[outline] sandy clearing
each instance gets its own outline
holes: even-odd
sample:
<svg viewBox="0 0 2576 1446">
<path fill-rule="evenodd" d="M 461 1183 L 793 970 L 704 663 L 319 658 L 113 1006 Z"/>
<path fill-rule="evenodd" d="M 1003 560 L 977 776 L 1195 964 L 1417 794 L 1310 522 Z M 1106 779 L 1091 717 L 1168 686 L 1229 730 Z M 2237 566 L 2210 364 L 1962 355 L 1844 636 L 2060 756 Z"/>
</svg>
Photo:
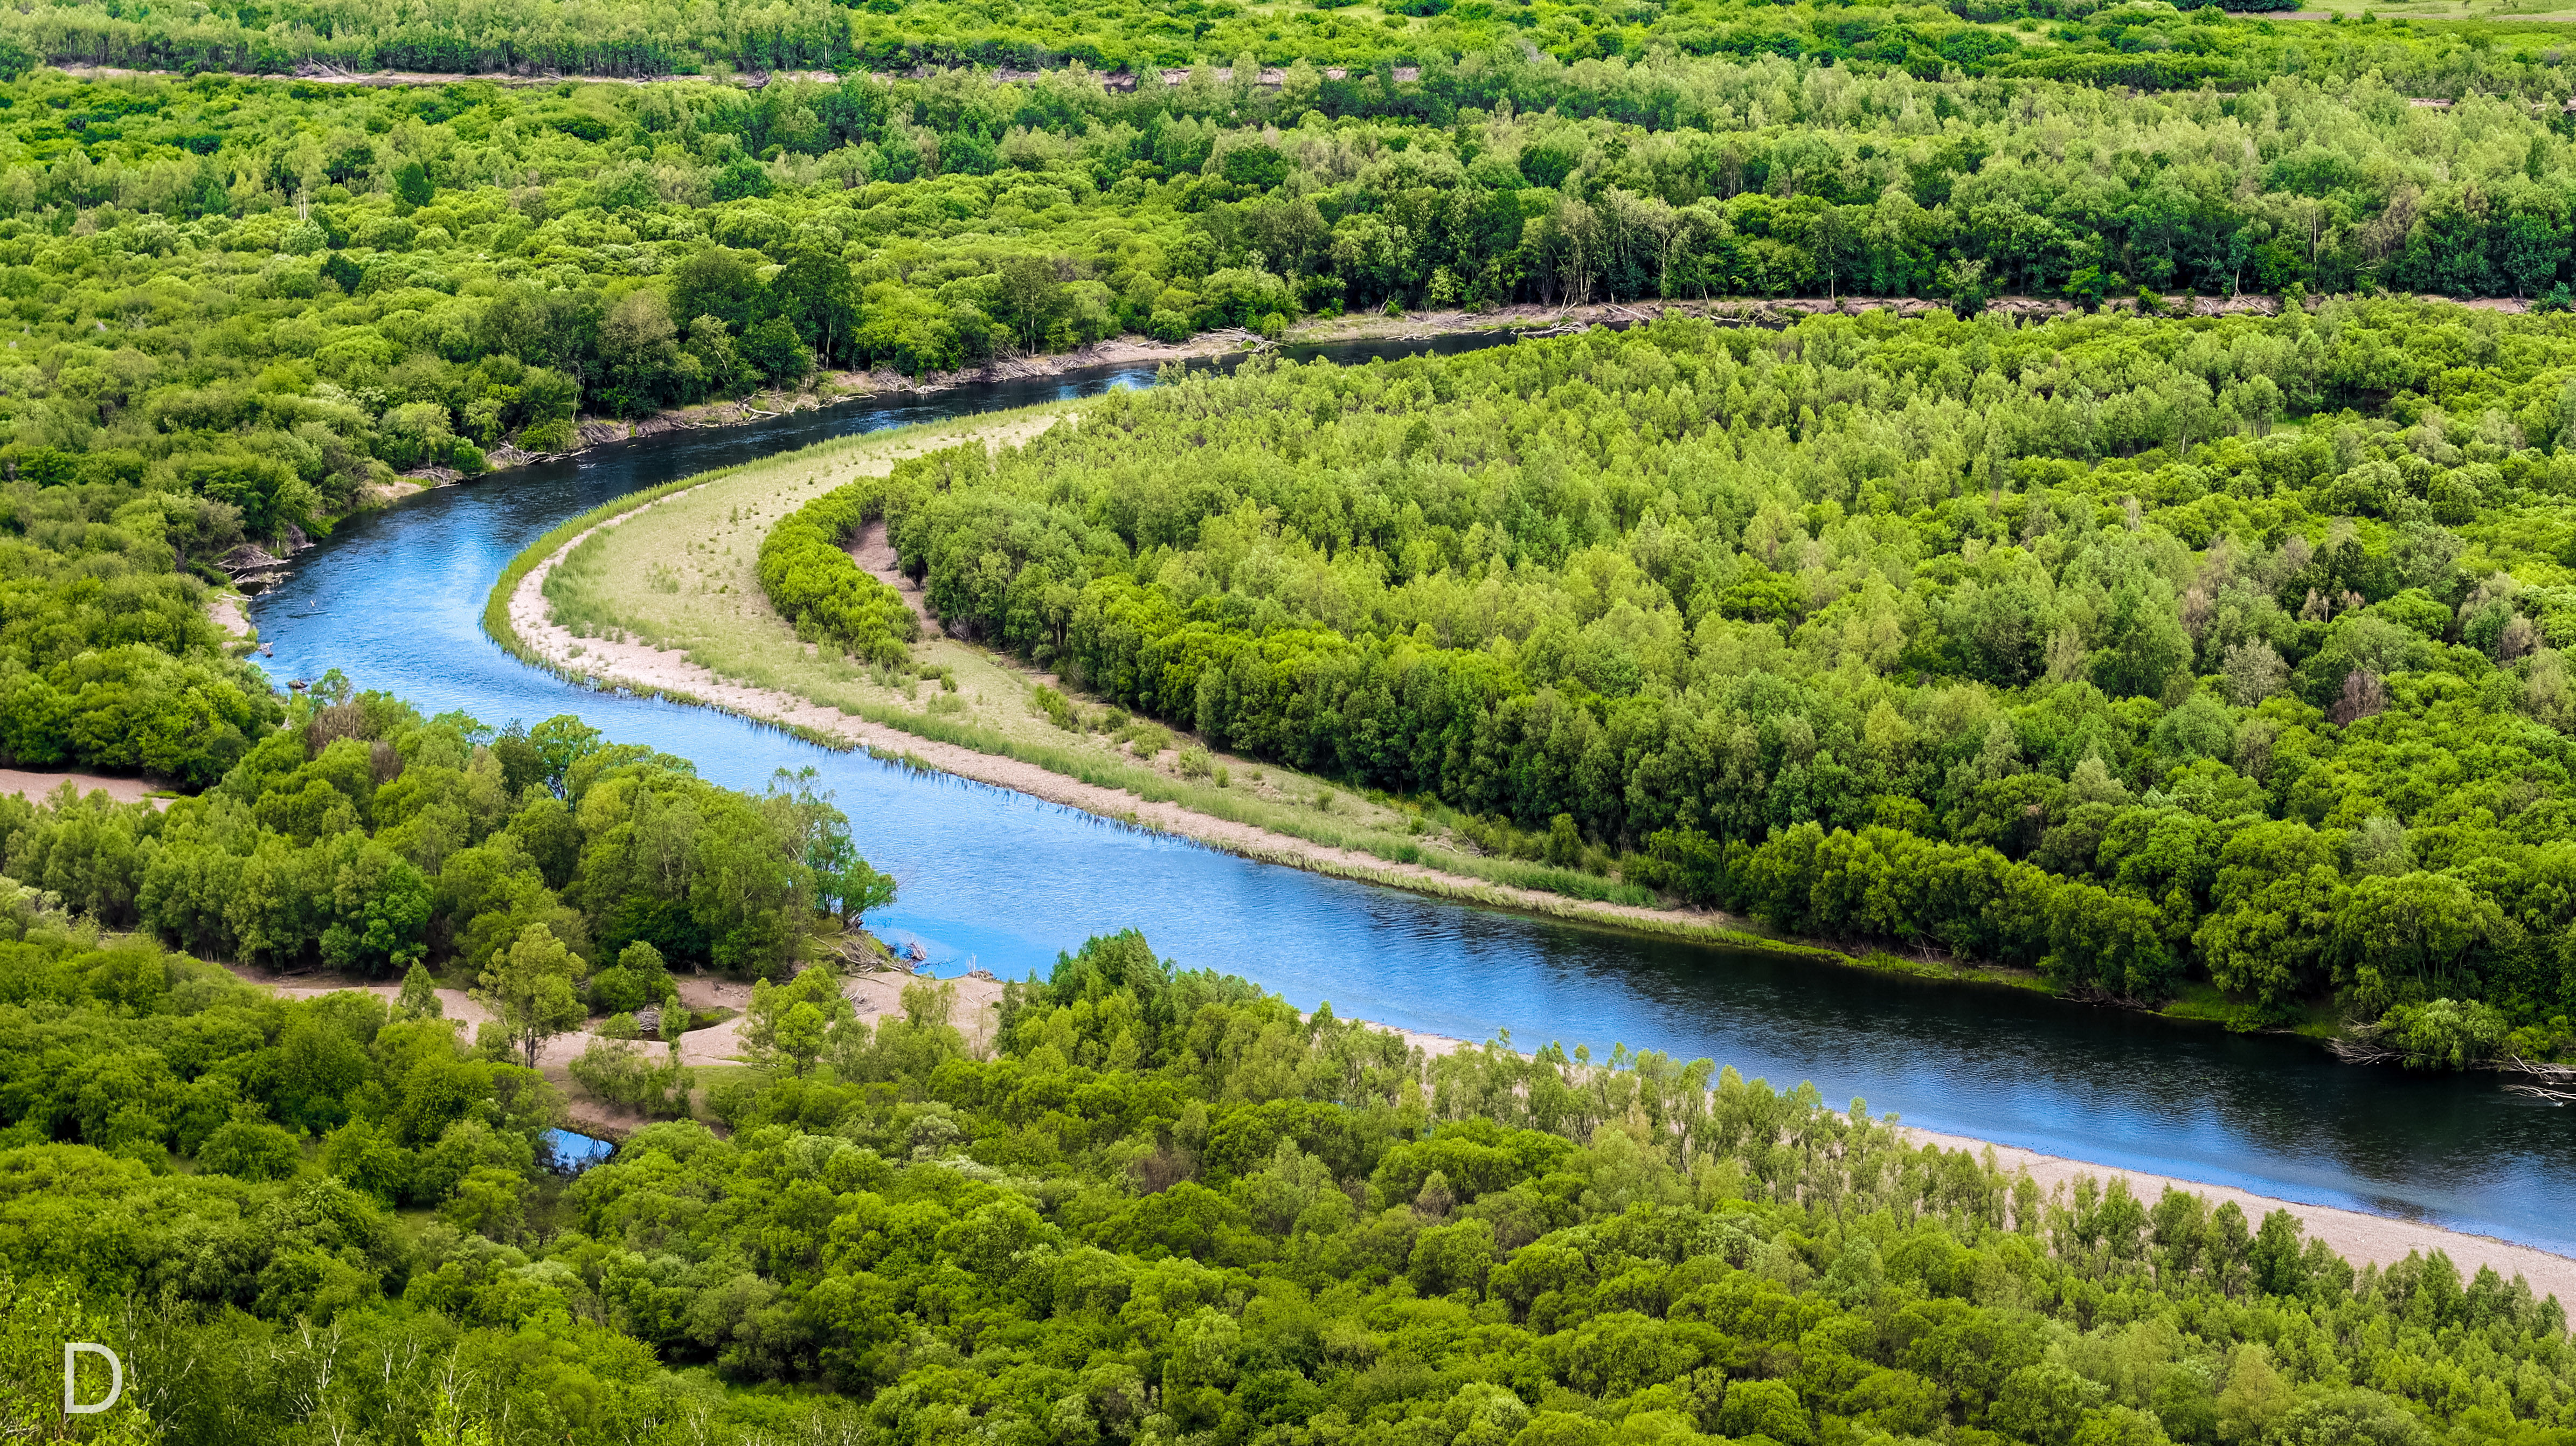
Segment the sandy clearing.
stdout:
<svg viewBox="0 0 2576 1446">
<path fill-rule="evenodd" d="M 400 996 L 400 981 L 373 982 L 312 975 L 280 975 L 230 964 L 226 968 L 237 977 L 289 999 L 306 999 L 339 992 L 369 993 L 390 1001 Z M 739 1018 L 682 1036 L 682 1062 L 691 1065 L 740 1063 Z M 445 1020 L 456 1023 L 467 1037 L 496 1016 L 464 990 L 442 987 L 435 990 Z M 601 1036 L 584 1029 L 550 1039 L 538 1058 L 540 1068 L 561 1082 L 564 1068 Z M 713 1007 L 711 1002 L 689 999 L 693 980 L 682 980 L 682 998 L 694 1007 Z M 748 1003 L 748 987 L 744 986 L 738 1008 Z"/>
<path fill-rule="evenodd" d="M 17 794 L 39 802 L 55 793 L 66 781 L 71 782 L 85 796 L 94 791 L 103 791 L 118 803 L 143 802 L 154 786 L 146 780 L 74 773 L 31 771 L 0 768 L 0 794 Z M 155 800 L 158 806 L 166 808 L 170 799 Z"/>
<path fill-rule="evenodd" d="M 901 992 L 914 981 L 950 984 L 955 990 L 951 1021 L 965 1034 L 969 1048 L 981 1054 L 993 1045 L 1003 985 L 999 979 L 968 977 L 945 981 L 892 971 L 843 977 L 843 992 L 860 1018 L 872 1024 L 903 1013 Z M 681 1036 L 681 1064 L 694 1068 L 751 1063 L 741 1036 L 752 995 L 751 984 L 705 976 L 682 976 L 676 980 L 681 1002 L 692 1009 L 732 1008 L 736 1017 Z M 648 1117 L 584 1095 L 571 1082 L 569 1066 L 602 1036 L 585 1029 L 551 1039 L 540 1053 L 539 1071 L 563 1090 L 569 1128 L 617 1139 L 652 1121 Z M 310 975 L 278 975 L 238 965 L 226 965 L 228 973 L 286 999 L 308 999 L 341 992 L 367 993 L 391 1002 L 400 994 L 400 984 Z M 465 991 L 441 986 L 435 991 L 445 1018 L 466 1038 L 495 1016 Z M 641 1041 L 639 1048 L 659 1050 L 652 1041 Z"/>
<path fill-rule="evenodd" d="M 205 606 L 207 616 L 231 643 L 241 644 L 255 641 L 256 633 L 246 614 L 241 596 L 230 593 L 217 593 L 210 596 Z"/>
<path fill-rule="evenodd" d="M 913 983 L 948 984 L 955 990 L 951 1020 L 965 1035 L 970 1048 L 983 1048 L 992 1042 L 1003 985 L 1000 980 L 968 977 L 946 980 L 894 971 L 842 976 L 842 991 L 860 1018 L 873 1024 L 884 1017 L 903 1015 L 902 992 Z M 725 1007 L 748 1011 L 753 991 L 750 983 L 706 977 L 691 977 L 678 980 L 682 1001 L 697 1010 Z M 740 1017 L 725 1024 L 686 1036 L 686 1041 L 724 1032 L 738 1054 Z"/>
<path fill-rule="evenodd" d="M 849 554 L 861 569 L 891 586 L 901 595 L 919 623 L 925 638 L 946 637 L 945 625 L 928 609 L 922 584 L 902 571 L 897 551 L 888 539 L 886 523 L 881 518 L 866 523 L 858 537 L 848 547 Z"/>
<path fill-rule="evenodd" d="M 954 986 L 955 1002 L 951 1020 L 966 1036 L 970 1047 L 986 1047 L 992 1041 L 1003 984 L 999 979 L 973 977 L 945 980 L 891 971 L 843 977 L 843 992 L 864 1020 L 903 1014 L 902 990 L 915 981 Z M 706 976 L 679 976 L 675 980 L 682 1003 L 693 1010 L 734 1009 L 735 1018 L 682 1035 L 681 1062 L 693 1066 L 748 1063 L 741 1033 L 754 991 L 751 983 Z M 391 1001 L 400 995 L 400 982 L 372 982 L 311 975 L 277 975 L 242 966 L 224 966 L 237 977 L 289 999 L 306 999 L 339 992 L 366 992 Z M 442 986 L 435 991 L 447 1020 L 456 1022 L 468 1033 L 496 1017 L 466 991 Z M 552 1073 L 579 1057 L 599 1034 L 583 1029 L 551 1039 L 540 1055 L 540 1066 Z"/>
</svg>

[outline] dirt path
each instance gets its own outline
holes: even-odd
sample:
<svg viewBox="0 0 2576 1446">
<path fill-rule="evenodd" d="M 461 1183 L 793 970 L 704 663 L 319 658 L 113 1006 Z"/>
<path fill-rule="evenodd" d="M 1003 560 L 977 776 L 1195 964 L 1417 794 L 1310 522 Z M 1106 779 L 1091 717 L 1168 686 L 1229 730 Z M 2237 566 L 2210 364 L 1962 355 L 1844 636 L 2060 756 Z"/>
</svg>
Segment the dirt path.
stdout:
<svg viewBox="0 0 2576 1446">
<path fill-rule="evenodd" d="M 747 983 L 694 976 L 677 980 L 680 1001 L 691 1010 L 734 1009 L 734 1018 L 682 1035 L 680 1063 L 693 1068 L 732 1066 L 751 1062 L 742 1035 L 753 988 Z M 572 1084 L 569 1068 L 600 1036 L 588 1029 L 555 1037 L 540 1052 L 539 1071 L 564 1090 L 567 1123 L 578 1130 L 617 1139 L 650 1121 L 643 1116 L 584 1095 Z M 993 1045 L 1003 984 L 987 975 L 944 981 L 954 988 L 951 1022 L 963 1032 L 970 1049 L 982 1053 Z M 340 992 L 367 993 L 391 1002 L 400 992 L 400 984 L 306 975 L 279 975 L 241 966 L 225 966 L 237 977 L 287 999 L 307 999 Z M 921 976 L 889 972 L 843 977 L 843 991 L 860 1019 L 872 1025 L 903 1014 L 902 992 Z M 494 1015 L 465 991 L 443 987 L 435 990 L 445 1020 L 452 1021 L 467 1039 Z M 642 1047 L 659 1049 L 648 1040 Z"/>
<path fill-rule="evenodd" d="M 74 773 L 31 771 L 0 768 L 0 794 L 16 794 L 41 803 L 69 781 L 85 796 L 94 791 L 103 791 L 118 803 L 143 802 L 154 786 L 146 780 Z M 170 799 L 155 800 L 159 806 L 166 808 Z"/>
<path fill-rule="evenodd" d="M 866 523 L 858 537 L 849 545 L 848 552 L 859 567 L 895 589 L 902 596 L 920 624 L 925 637 L 946 637 L 944 626 L 928 609 L 922 584 L 901 571 L 899 555 L 888 539 L 886 523 L 881 518 Z"/>
<path fill-rule="evenodd" d="M 843 992 L 863 1020 L 902 1015 L 903 989 L 916 982 L 946 983 L 954 989 L 952 1022 L 965 1034 L 970 1047 L 983 1048 L 992 1044 L 1004 984 L 994 977 L 940 980 L 892 971 L 843 977 Z M 749 1061 L 741 1033 L 752 999 L 752 984 L 704 976 L 683 976 L 676 980 L 680 1001 L 692 1010 L 733 1009 L 735 1018 L 682 1035 L 682 1063 L 693 1066 L 731 1065 Z M 366 981 L 323 975 L 281 975 L 243 966 L 224 966 L 238 978 L 289 999 L 306 999 L 339 992 L 368 993 L 390 1001 L 400 996 L 399 982 Z M 458 1023 L 467 1034 L 496 1017 L 466 991 L 442 986 L 435 991 L 445 1019 Z M 540 1067 L 553 1074 L 579 1057 L 599 1035 L 585 1029 L 555 1037 L 540 1054 Z"/>
</svg>

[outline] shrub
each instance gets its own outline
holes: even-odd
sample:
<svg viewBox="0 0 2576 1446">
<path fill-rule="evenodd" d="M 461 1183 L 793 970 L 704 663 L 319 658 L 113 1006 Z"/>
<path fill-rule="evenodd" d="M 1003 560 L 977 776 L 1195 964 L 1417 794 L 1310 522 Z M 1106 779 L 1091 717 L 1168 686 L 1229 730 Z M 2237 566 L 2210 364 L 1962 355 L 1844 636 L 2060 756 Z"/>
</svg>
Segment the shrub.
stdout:
<svg viewBox="0 0 2576 1446">
<path fill-rule="evenodd" d="M 803 638 L 832 642 L 865 661 L 888 666 L 909 666 L 908 643 L 918 639 L 918 622 L 898 592 L 861 569 L 844 548 L 847 537 L 883 511 L 883 479 L 868 478 L 843 486 L 809 502 L 774 525 L 762 542 L 756 569 L 766 596 Z"/>
<path fill-rule="evenodd" d="M 302 1155 L 297 1137 L 281 1127 L 266 1122 L 253 1110 L 244 1110 L 209 1136 L 198 1152 L 198 1163 L 205 1172 L 253 1181 L 281 1180 L 294 1176 Z"/>
</svg>

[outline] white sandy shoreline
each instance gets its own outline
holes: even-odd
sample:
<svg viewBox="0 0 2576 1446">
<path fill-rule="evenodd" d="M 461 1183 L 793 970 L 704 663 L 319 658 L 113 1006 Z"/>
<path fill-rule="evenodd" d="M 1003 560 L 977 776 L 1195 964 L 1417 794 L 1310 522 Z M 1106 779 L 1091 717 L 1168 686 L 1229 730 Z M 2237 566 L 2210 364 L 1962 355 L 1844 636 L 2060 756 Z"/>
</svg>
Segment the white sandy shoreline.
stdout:
<svg viewBox="0 0 2576 1446">
<path fill-rule="evenodd" d="M 2307 1231 L 2354 1264 L 2390 1265 L 2413 1253 L 2445 1252 L 2466 1279 L 2487 1265 L 2507 1279 L 2524 1276 L 2536 1296 L 2555 1296 L 2563 1303 L 2576 1307 L 2576 1258 L 2483 1235 L 2378 1214 L 2261 1195 L 2235 1187 L 2082 1161 L 1970 1137 L 1900 1125 L 1901 1132 L 1918 1144 L 1991 1155 L 2006 1172 L 2026 1173 L 2045 1190 L 2053 1190 L 2086 1176 L 2105 1183 L 2117 1177 L 2150 1206 L 2168 1188 L 2200 1196 L 2212 1208 L 2232 1200 L 2245 1214 L 2250 1229 L 2275 1209 L 2288 1211 Z M 1408 1042 L 1436 1055 L 1476 1047 L 1465 1040 L 1394 1028 Z"/>
</svg>

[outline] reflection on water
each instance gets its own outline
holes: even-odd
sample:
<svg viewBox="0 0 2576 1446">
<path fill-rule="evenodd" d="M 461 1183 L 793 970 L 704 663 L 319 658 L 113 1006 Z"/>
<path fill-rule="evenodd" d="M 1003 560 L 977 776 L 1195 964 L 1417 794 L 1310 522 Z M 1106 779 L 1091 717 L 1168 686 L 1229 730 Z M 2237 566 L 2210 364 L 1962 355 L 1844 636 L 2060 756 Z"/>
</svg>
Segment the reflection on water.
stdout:
<svg viewBox="0 0 2576 1446">
<path fill-rule="evenodd" d="M 546 1167 L 559 1173 L 576 1175 L 611 1158 L 616 1148 L 614 1142 L 563 1129 L 545 1131 L 543 1138 Z"/>
<path fill-rule="evenodd" d="M 2313 1046 L 2055 1001 L 2014 990 L 1940 985 L 1474 909 L 1245 861 L 974 783 L 912 773 L 705 710 L 573 688 L 509 658 L 478 633 L 483 598 L 508 557 L 563 518 L 637 488 L 830 437 L 1152 382 L 1146 367 L 945 394 L 900 406 L 852 405 L 749 428 L 668 435 L 413 498 L 344 527 L 253 608 L 279 680 L 341 668 L 360 684 L 498 724 L 574 710 L 613 736 L 692 758 L 712 781 L 756 790 L 777 767 L 816 766 L 836 791 L 868 856 L 901 880 L 901 903 L 879 920 L 889 935 L 921 944 L 935 973 L 1042 971 L 1085 936 L 1135 925 L 1180 964 L 1242 973 L 1307 1008 L 1328 999 L 1340 1013 L 1479 1040 L 1506 1029 L 1524 1047 L 1549 1039 L 1709 1057 L 1785 1086 L 1810 1079 L 1835 1103 L 1859 1096 L 1914 1123 L 2111 1165 L 2193 1178 L 2297 1199 L 2402 1214 L 2562 1250 L 2576 1249 L 2576 1114 L 2504 1094 L 2493 1076 L 2427 1078 L 2335 1065 Z"/>
</svg>

